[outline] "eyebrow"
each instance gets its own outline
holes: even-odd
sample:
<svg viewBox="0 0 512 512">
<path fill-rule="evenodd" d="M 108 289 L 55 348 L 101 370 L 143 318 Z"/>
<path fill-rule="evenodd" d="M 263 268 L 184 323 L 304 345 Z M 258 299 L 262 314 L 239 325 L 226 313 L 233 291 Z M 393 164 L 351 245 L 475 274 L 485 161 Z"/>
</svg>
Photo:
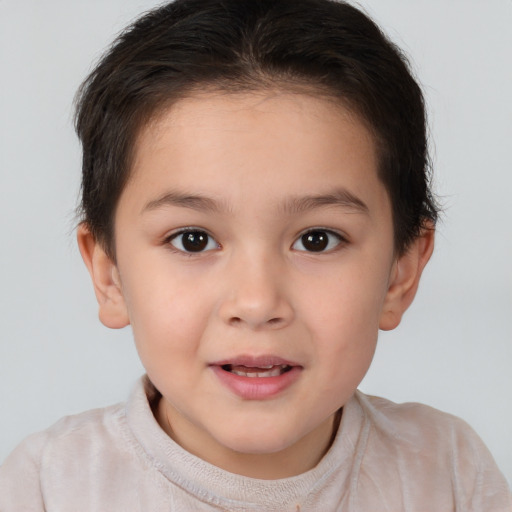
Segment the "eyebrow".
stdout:
<svg viewBox="0 0 512 512">
<path fill-rule="evenodd" d="M 350 210 L 357 213 L 369 214 L 369 208 L 361 199 L 346 189 L 340 188 L 329 194 L 314 195 L 292 198 L 286 201 L 283 206 L 284 213 L 292 214 L 296 214 L 319 208 L 328 207 L 339 207 Z"/>
<path fill-rule="evenodd" d="M 215 200 L 201 195 L 189 194 L 175 191 L 171 191 L 164 194 L 160 197 L 147 203 L 142 209 L 142 213 L 159 209 L 168 206 L 175 206 L 187 208 L 200 211 L 215 213 L 225 209 Z"/>
<path fill-rule="evenodd" d="M 342 188 L 328 194 L 293 197 L 286 200 L 281 207 L 283 212 L 290 215 L 302 213 L 319 208 L 332 207 L 339 207 L 359 213 L 369 214 L 369 207 L 359 198 L 348 190 Z M 228 211 L 228 207 L 211 198 L 202 195 L 182 193 L 177 191 L 171 191 L 165 193 L 160 197 L 147 203 L 142 209 L 142 213 L 157 210 L 169 206 L 175 206 L 213 213 Z"/>
</svg>

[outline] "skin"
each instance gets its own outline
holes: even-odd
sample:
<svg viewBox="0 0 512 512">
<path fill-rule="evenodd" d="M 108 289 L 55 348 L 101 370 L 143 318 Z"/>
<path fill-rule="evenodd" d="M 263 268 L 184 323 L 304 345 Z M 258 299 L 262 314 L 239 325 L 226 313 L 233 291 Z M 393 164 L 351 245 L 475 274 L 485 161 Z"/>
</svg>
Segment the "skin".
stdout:
<svg viewBox="0 0 512 512">
<path fill-rule="evenodd" d="M 83 224 L 78 231 L 80 250 L 92 276 L 103 324 L 113 328 L 132 327 L 138 352 L 151 380 L 163 396 L 154 415 L 164 430 L 186 450 L 228 471 L 256 478 L 275 479 L 296 475 L 315 467 L 329 446 L 336 412 L 346 403 L 368 370 L 374 353 L 379 329 L 394 329 L 415 295 L 422 271 L 433 250 L 433 230 L 425 231 L 400 258 L 394 253 L 392 217 L 389 196 L 378 178 L 375 144 L 365 125 L 342 105 L 308 95 L 269 91 L 242 95 L 209 93 L 181 100 L 143 130 L 138 138 L 132 175 L 121 196 L 115 216 L 116 263 L 111 261 Z M 290 385 L 271 396 L 255 399 L 240 396 L 218 379 L 214 363 L 240 357 L 274 356 L 295 364 L 297 376 Z M 204 251 L 187 253 L 177 232 L 185 228 L 203 231 L 207 242 Z M 301 235 L 319 229 L 330 243 L 323 251 L 310 251 Z"/>
</svg>

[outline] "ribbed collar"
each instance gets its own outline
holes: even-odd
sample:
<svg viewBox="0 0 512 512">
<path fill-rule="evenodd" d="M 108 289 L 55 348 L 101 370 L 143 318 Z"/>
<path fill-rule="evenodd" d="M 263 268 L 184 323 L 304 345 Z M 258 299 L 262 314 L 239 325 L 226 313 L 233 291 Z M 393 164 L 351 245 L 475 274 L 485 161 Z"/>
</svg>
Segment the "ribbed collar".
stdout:
<svg viewBox="0 0 512 512">
<path fill-rule="evenodd" d="M 167 479 L 201 501 L 224 508 L 245 511 L 253 510 L 282 511 L 284 504 L 310 502 L 311 495 L 341 493 L 347 488 L 354 457 L 354 453 L 363 425 L 363 413 L 356 396 L 352 397 L 344 407 L 341 422 L 332 446 L 316 467 L 298 476 L 276 480 L 263 480 L 246 477 L 228 472 L 206 462 L 183 449 L 168 436 L 160 427 L 154 417 L 150 405 L 151 395 L 156 392 L 145 376 L 137 384 L 126 406 L 126 411 L 128 426 L 152 463 Z"/>
</svg>

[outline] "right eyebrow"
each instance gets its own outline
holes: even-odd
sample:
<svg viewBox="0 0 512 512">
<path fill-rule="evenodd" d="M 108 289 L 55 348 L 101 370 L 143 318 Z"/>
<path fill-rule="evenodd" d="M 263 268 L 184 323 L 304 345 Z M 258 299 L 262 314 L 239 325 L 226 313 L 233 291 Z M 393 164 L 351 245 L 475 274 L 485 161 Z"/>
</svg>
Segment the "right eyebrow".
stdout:
<svg viewBox="0 0 512 512">
<path fill-rule="evenodd" d="M 165 193 L 161 196 L 145 204 L 141 211 L 143 213 L 160 209 L 169 206 L 176 206 L 201 211 L 215 213 L 225 210 L 220 203 L 210 198 L 195 194 L 189 194 L 176 191 L 170 191 Z"/>
</svg>

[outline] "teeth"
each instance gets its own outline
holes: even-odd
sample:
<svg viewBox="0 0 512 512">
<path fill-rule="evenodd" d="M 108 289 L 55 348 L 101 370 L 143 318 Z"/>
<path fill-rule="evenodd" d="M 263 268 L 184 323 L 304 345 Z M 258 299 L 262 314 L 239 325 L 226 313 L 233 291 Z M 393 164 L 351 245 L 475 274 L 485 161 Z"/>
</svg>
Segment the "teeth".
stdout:
<svg viewBox="0 0 512 512">
<path fill-rule="evenodd" d="M 238 370 L 232 370 L 232 374 L 233 373 L 240 376 L 252 378 L 253 377 L 272 377 L 281 375 L 281 371 L 280 366 L 276 368 L 271 370 L 267 370 L 263 372 L 246 372 Z"/>
<path fill-rule="evenodd" d="M 247 370 L 242 370 L 240 366 L 234 368 L 230 368 L 231 373 L 239 376 L 252 378 L 255 377 L 275 377 L 280 375 L 289 368 L 287 365 L 279 365 L 277 366 L 271 365 L 267 366 L 263 366 L 258 368 L 247 368 Z M 264 371 L 256 371 L 258 370 L 266 370 Z"/>
</svg>

